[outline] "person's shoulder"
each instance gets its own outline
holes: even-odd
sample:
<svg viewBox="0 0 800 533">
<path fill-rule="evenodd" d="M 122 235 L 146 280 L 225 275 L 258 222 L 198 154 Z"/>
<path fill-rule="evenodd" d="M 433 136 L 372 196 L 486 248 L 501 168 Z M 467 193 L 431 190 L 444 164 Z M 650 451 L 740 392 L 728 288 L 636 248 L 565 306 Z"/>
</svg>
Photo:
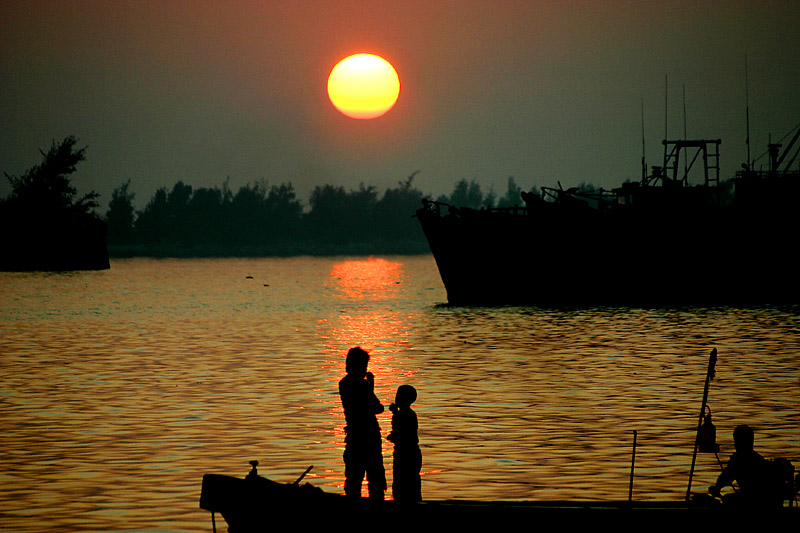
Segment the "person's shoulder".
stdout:
<svg viewBox="0 0 800 533">
<path fill-rule="evenodd" d="M 408 407 L 403 409 L 400 414 L 401 418 L 407 422 L 417 422 L 417 416 L 414 410 Z"/>
<path fill-rule="evenodd" d="M 350 375 L 347 375 L 340 379 L 339 384 L 340 390 L 344 388 L 353 391 L 357 391 L 366 386 L 367 384 L 366 380 L 360 379 Z"/>
</svg>

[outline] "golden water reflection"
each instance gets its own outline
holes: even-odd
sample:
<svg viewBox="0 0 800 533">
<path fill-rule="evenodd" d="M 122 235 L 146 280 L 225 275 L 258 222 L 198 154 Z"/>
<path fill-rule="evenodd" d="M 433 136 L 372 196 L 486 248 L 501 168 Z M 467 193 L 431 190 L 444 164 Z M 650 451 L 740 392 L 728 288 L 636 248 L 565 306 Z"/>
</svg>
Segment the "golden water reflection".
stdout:
<svg viewBox="0 0 800 533">
<path fill-rule="evenodd" d="M 626 499 L 633 429 L 638 431 L 635 500 L 681 500 L 684 496 L 709 350 L 716 347 L 720 356 L 709 396 L 723 459 L 731 452 L 731 429 L 743 421 L 756 427 L 756 447 L 768 457 L 783 456 L 800 465 L 800 309 L 624 309 L 448 308 L 433 259 L 424 256 L 376 259 L 323 258 L 114 261 L 111 271 L 49 275 L 0 273 L 0 484 L 0 527 L 13 531 L 146 530 L 210 531 L 210 514 L 198 508 L 201 475 L 211 472 L 244 476 L 250 459 L 260 460 L 259 471 L 277 481 L 292 482 L 311 464 L 310 481 L 326 490 L 341 492 L 342 412 L 337 390 L 347 348 L 360 343 L 372 351 L 378 398 L 388 404 L 399 384 L 409 382 L 420 391 L 416 405 L 424 463 L 423 496 L 429 499 Z M 712 454 L 699 456 L 693 484 L 701 490 L 715 479 L 719 469 Z M 384 434 L 389 426 L 388 413 L 380 419 Z M 389 475 L 391 452 L 385 447 Z"/>
</svg>

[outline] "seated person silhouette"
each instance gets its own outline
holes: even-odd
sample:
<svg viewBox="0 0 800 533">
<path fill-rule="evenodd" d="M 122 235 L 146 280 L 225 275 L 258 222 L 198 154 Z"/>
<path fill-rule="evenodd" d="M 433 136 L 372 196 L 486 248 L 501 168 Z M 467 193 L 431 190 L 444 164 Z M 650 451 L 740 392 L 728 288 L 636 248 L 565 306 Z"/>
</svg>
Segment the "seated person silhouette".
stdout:
<svg viewBox="0 0 800 533">
<path fill-rule="evenodd" d="M 382 500 L 387 487 L 382 455 L 382 438 L 376 414 L 383 412 L 384 408 L 374 393 L 374 376 L 367 371 L 369 354 L 358 346 L 349 350 L 346 359 L 346 376 L 339 381 L 339 391 L 346 419 L 344 460 L 345 464 L 345 496 L 360 498 L 362 482 L 366 473 L 370 498 Z"/>
<path fill-rule="evenodd" d="M 416 414 L 410 407 L 416 399 L 417 395 L 416 390 L 411 385 L 401 385 L 397 390 L 395 402 L 389 406 L 393 414 L 392 419 L 392 429 L 386 440 L 394 443 L 393 464 L 393 482 L 392 487 L 393 497 L 396 501 L 409 502 L 421 501 L 421 482 L 420 473 L 422 460 L 421 453 L 418 443 L 418 422 Z"/>
<path fill-rule="evenodd" d="M 709 492 L 715 496 L 720 497 L 720 492 L 723 487 L 730 485 L 735 480 L 739 487 L 739 492 L 727 494 L 722 498 L 724 503 L 746 506 L 767 506 L 776 504 L 776 495 L 770 475 L 771 471 L 771 466 L 769 462 L 754 450 L 754 432 L 748 425 L 738 425 L 733 432 L 735 451 L 731 456 L 727 465 L 719 476 L 715 484 L 709 488 Z M 778 500 L 778 505 L 782 505 L 782 501 Z"/>
</svg>

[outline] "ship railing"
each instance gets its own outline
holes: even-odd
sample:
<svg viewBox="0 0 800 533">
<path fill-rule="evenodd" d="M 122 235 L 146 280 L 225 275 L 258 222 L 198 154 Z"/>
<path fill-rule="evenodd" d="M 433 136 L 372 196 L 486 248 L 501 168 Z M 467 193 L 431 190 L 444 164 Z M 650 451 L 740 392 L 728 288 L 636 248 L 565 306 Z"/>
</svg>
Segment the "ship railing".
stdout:
<svg viewBox="0 0 800 533">
<path fill-rule="evenodd" d="M 541 187 L 543 200 L 558 204 L 581 204 L 595 209 L 604 210 L 619 203 L 619 194 L 614 191 L 609 191 L 602 188 L 591 190 L 582 190 L 577 187 L 572 187 L 568 189 L 563 189 L 559 182 L 559 188 L 545 187 Z"/>
<path fill-rule="evenodd" d="M 516 205 L 512 206 L 494 207 L 487 206 L 477 209 L 466 207 L 458 207 L 445 202 L 435 201 L 424 198 L 422 199 L 423 209 L 441 217 L 443 213 L 456 215 L 470 213 L 481 213 L 504 214 L 515 216 L 525 215 L 527 212 L 527 207 Z"/>
<path fill-rule="evenodd" d="M 796 179 L 800 179 L 800 171 L 785 169 L 780 171 L 770 170 L 740 170 L 735 173 L 735 179 L 751 179 L 755 178 L 760 179 L 781 178 Z"/>
</svg>

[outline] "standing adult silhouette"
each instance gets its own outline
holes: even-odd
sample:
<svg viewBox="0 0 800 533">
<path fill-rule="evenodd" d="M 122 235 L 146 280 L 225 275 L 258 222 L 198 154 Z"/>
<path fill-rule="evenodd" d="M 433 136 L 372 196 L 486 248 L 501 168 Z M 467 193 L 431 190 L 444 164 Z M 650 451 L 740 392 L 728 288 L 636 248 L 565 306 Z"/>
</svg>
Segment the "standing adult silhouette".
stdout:
<svg viewBox="0 0 800 533">
<path fill-rule="evenodd" d="M 374 375 L 368 371 L 369 354 L 360 347 L 354 347 L 348 351 L 346 359 L 346 376 L 339 381 L 339 391 L 346 419 L 344 460 L 345 466 L 345 494 L 349 497 L 360 497 L 362 482 L 366 473 L 370 499 L 383 499 L 387 487 L 381 447 L 381 434 L 376 415 L 383 412 L 384 408 L 374 393 Z"/>
</svg>

